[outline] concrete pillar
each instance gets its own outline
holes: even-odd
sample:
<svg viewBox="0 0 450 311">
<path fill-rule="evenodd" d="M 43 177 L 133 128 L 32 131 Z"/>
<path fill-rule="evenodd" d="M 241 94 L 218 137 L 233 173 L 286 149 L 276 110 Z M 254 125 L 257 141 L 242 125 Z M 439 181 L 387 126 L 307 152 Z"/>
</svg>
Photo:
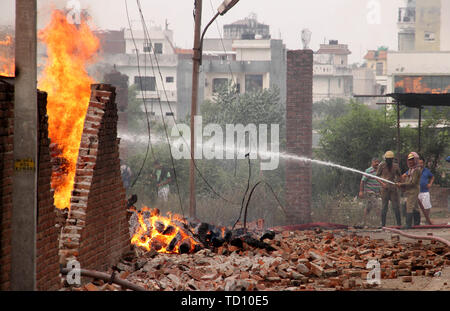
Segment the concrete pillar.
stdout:
<svg viewBox="0 0 450 311">
<path fill-rule="evenodd" d="M 13 180 L 12 242 L 11 255 L 12 259 L 11 268 L 11 290 L 19 291 L 24 290 L 36 290 L 36 227 L 37 205 L 37 180 L 38 162 L 37 151 L 38 147 L 37 132 L 38 117 L 37 102 L 37 90 L 36 41 L 37 37 L 36 28 L 36 0 L 16 0 L 15 58 L 16 68 L 14 114 L 14 162 L 15 168 Z"/>
<path fill-rule="evenodd" d="M 287 152 L 293 154 L 310 158 L 312 155 L 312 94 L 313 72 L 313 50 L 294 50 L 287 52 L 287 72 L 286 123 Z M 287 221 L 292 224 L 306 223 L 311 221 L 311 184 L 312 172 L 310 163 L 305 163 L 289 161 L 286 166 L 286 183 Z"/>
</svg>

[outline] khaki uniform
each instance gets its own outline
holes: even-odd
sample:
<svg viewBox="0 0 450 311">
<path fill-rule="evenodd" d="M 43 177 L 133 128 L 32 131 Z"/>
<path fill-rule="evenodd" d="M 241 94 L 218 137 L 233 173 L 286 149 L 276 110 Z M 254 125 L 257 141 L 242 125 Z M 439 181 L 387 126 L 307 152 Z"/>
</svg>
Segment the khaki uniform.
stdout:
<svg viewBox="0 0 450 311">
<path fill-rule="evenodd" d="M 396 186 L 392 184 L 386 183 L 386 188 L 382 187 L 381 189 L 382 207 L 382 226 L 385 226 L 386 222 L 386 218 L 389 201 L 391 201 L 392 207 L 394 211 L 397 223 L 397 225 L 401 225 L 400 209 L 399 208 L 400 204 L 400 200 L 399 193 Z M 382 162 L 378 167 L 376 175 L 385 179 L 391 181 L 395 183 L 400 181 L 401 176 L 401 172 L 399 166 L 395 163 L 393 163 L 391 169 L 389 169 L 386 162 Z"/>
<path fill-rule="evenodd" d="M 406 198 L 406 213 L 413 213 L 414 211 L 418 211 L 418 196 L 420 192 L 420 180 L 422 172 L 421 168 L 416 168 L 412 174 L 408 174 L 405 182 L 400 184 L 404 190 Z"/>
</svg>

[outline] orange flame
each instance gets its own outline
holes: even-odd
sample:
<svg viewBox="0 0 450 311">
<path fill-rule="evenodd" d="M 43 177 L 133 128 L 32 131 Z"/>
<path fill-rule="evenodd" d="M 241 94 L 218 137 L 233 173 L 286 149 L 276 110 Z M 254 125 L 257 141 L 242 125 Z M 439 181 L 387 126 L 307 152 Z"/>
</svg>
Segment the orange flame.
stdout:
<svg viewBox="0 0 450 311">
<path fill-rule="evenodd" d="M 83 127 L 90 97 L 90 86 L 95 82 L 88 74 L 86 66 L 94 62 L 100 46 L 98 38 L 94 35 L 85 20 L 78 26 L 69 23 L 62 11 L 54 10 L 49 24 L 39 32 L 39 39 L 46 44 L 48 57 L 44 71 L 38 85 L 40 89 L 48 92 L 47 109 L 49 121 L 49 133 L 52 143 L 56 143 L 63 159 L 67 166 L 66 174 L 60 176 L 53 172 L 52 179 L 52 188 L 55 189 L 54 198 L 55 206 L 60 209 L 70 208 L 70 199 L 73 188 L 76 165 Z"/>
<path fill-rule="evenodd" d="M 395 83 L 395 88 L 403 88 L 404 93 L 415 93 L 442 94 L 446 94 L 450 92 L 450 84 L 445 88 L 432 88 L 427 85 L 427 83 L 423 82 L 423 77 L 405 77 Z"/>
<path fill-rule="evenodd" d="M 200 244 L 190 236 L 174 222 L 176 220 L 177 222 L 186 224 L 185 220 L 180 216 L 175 214 L 167 213 L 167 217 L 161 216 L 156 208 L 152 210 L 147 207 L 143 207 L 141 211 L 137 213 L 139 225 L 132 238 L 131 243 L 149 251 L 152 247 L 160 253 L 180 253 L 179 246 L 188 240 L 190 243 L 190 252 L 194 251 L 195 245 Z M 176 243 L 171 250 L 169 246 L 175 238 Z"/>
<path fill-rule="evenodd" d="M 8 35 L 7 34 L 5 40 L 0 41 L 0 76 L 5 76 L 12 77 L 14 76 L 15 68 L 14 49 L 12 37 Z"/>
</svg>

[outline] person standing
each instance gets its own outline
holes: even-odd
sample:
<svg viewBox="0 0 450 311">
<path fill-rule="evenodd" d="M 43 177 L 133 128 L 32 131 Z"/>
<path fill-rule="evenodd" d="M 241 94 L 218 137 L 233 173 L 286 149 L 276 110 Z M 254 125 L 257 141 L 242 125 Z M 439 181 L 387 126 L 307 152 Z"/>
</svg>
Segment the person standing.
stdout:
<svg viewBox="0 0 450 311">
<path fill-rule="evenodd" d="M 360 183 L 360 187 L 359 196 L 360 198 L 365 200 L 365 204 L 363 222 L 363 228 L 366 224 L 367 216 L 372 208 L 376 208 L 378 200 L 378 197 L 380 193 L 380 184 L 375 178 L 371 178 L 365 175 L 361 179 Z M 373 158 L 371 164 L 369 168 L 365 170 L 365 173 L 372 175 L 376 175 L 377 169 L 379 165 L 379 161 L 378 158 Z"/>
<path fill-rule="evenodd" d="M 411 152 L 407 158 L 408 170 L 405 182 L 397 182 L 396 186 L 403 189 L 407 199 L 406 204 L 406 224 L 405 228 L 408 229 L 412 227 L 414 212 L 418 213 L 418 196 L 420 192 L 420 180 L 422 171 L 419 165 L 419 157 L 417 153 Z"/>
<path fill-rule="evenodd" d="M 430 194 L 429 190 L 430 190 L 432 185 L 434 181 L 434 176 L 429 169 L 425 166 L 423 157 L 419 161 L 419 165 L 422 170 L 420 181 L 420 192 L 418 197 L 419 201 L 419 205 L 423 212 L 427 222 L 427 224 L 432 225 L 430 218 L 430 211 L 432 207 L 431 203 Z M 420 226 L 420 221 L 419 224 Z"/>
<path fill-rule="evenodd" d="M 155 161 L 154 164 L 154 168 L 153 177 L 156 183 L 156 188 L 159 199 L 160 198 L 167 202 L 170 189 L 171 176 L 170 172 L 163 167 L 159 162 L 160 161 Z"/>
<path fill-rule="evenodd" d="M 382 186 L 381 191 L 382 205 L 381 220 L 381 224 L 383 228 L 386 224 L 386 219 L 389 202 L 390 200 L 393 211 L 395 215 L 396 221 L 398 226 L 401 226 L 401 219 L 399 206 L 400 206 L 399 198 L 399 194 L 396 186 L 392 184 L 379 181 Z M 398 164 L 394 163 L 394 153 L 391 151 L 387 151 L 384 156 L 385 159 L 386 160 L 379 164 L 376 175 L 397 184 L 401 177 L 401 172 Z"/>
</svg>

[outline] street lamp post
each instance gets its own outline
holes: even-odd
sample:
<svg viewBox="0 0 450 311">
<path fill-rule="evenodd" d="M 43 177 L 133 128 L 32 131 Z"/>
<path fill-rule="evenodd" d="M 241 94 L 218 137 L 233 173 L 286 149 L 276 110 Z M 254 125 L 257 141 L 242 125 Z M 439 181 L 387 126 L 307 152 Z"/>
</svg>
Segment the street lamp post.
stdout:
<svg viewBox="0 0 450 311">
<path fill-rule="evenodd" d="M 203 39 L 209 27 L 219 15 L 223 15 L 231 9 L 239 0 L 224 0 L 222 4 L 218 8 L 217 12 L 205 28 L 202 34 L 201 33 L 202 0 L 196 0 L 195 11 L 195 27 L 194 32 L 193 63 L 192 90 L 191 112 L 190 121 L 191 138 L 190 141 L 191 156 L 190 167 L 190 204 L 189 215 L 192 219 L 196 217 L 196 208 L 195 185 L 195 165 L 194 161 L 195 147 L 195 130 L 194 121 L 197 114 L 198 87 L 199 81 L 199 69 L 202 59 L 202 53 Z"/>
</svg>

